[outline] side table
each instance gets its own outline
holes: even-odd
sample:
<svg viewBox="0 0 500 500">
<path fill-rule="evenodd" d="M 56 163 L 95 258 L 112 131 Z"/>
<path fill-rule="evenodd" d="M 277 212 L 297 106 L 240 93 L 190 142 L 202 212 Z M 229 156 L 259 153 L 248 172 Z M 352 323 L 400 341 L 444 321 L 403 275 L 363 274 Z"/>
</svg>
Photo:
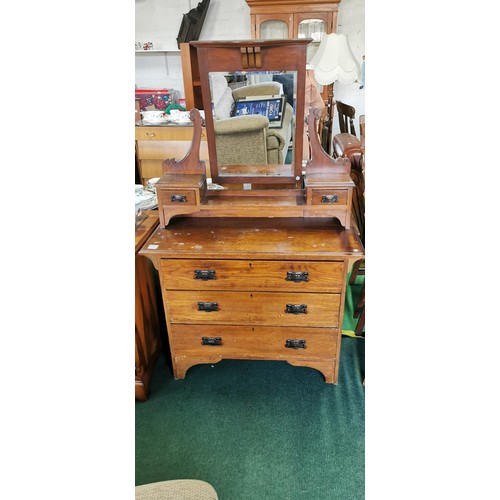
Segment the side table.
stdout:
<svg viewBox="0 0 500 500">
<path fill-rule="evenodd" d="M 149 259 L 142 256 L 138 253 L 143 244 L 151 235 L 159 224 L 158 211 L 144 211 L 142 220 L 136 225 L 135 234 L 135 399 L 145 401 L 149 392 L 149 384 L 154 366 L 160 350 L 160 326 L 158 300 L 160 296 L 158 273 Z"/>
</svg>

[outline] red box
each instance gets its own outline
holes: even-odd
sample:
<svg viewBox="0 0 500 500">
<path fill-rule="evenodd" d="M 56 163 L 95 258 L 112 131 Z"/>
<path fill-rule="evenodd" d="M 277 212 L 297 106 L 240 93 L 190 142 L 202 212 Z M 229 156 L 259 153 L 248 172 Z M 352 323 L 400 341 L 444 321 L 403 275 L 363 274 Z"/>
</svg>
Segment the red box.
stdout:
<svg viewBox="0 0 500 500">
<path fill-rule="evenodd" d="M 164 111 L 172 102 L 170 91 L 167 89 L 135 89 L 135 98 L 139 100 L 140 110 L 142 111 L 155 109 Z"/>
</svg>

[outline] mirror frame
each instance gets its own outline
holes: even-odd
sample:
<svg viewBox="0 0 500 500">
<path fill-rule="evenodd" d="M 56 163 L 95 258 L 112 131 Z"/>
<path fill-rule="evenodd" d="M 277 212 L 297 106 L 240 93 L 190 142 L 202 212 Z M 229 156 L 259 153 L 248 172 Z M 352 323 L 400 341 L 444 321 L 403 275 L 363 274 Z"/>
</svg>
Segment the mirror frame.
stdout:
<svg viewBox="0 0 500 500">
<path fill-rule="evenodd" d="M 222 184 L 283 184 L 297 188 L 302 188 L 303 174 L 302 162 L 303 156 L 303 142 L 305 95 L 306 56 L 308 44 L 313 40 L 310 38 L 300 39 L 254 40 L 193 41 L 189 43 L 196 48 L 199 67 L 203 103 L 212 182 Z M 241 72 L 244 71 L 296 71 L 297 89 L 295 105 L 295 120 L 293 136 L 293 155 L 291 167 L 292 175 L 273 175 L 269 176 L 259 175 L 259 166 L 255 165 L 244 166 L 249 175 L 220 175 L 216 152 L 209 74 L 213 72 Z M 268 171 L 270 166 L 266 165 L 263 170 Z"/>
</svg>

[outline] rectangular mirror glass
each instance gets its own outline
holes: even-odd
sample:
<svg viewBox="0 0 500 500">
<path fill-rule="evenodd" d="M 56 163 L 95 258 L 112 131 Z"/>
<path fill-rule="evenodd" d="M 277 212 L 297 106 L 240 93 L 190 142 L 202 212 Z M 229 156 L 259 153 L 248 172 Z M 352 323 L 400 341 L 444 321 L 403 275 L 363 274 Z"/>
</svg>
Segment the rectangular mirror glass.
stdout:
<svg viewBox="0 0 500 500">
<path fill-rule="evenodd" d="M 297 71 L 236 71 L 232 72 L 210 72 L 209 77 L 211 101 L 217 161 L 220 177 L 253 175 L 265 177 L 293 176 L 293 168 L 297 75 Z"/>
<path fill-rule="evenodd" d="M 301 189 L 303 185 L 304 110 L 305 94 L 306 50 L 311 38 L 302 39 L 194 41 L 190 44 L 196 47 L 203 101 L 212 181 L 234 189 L 251 189 L 270 188 Z"/>
</svg>

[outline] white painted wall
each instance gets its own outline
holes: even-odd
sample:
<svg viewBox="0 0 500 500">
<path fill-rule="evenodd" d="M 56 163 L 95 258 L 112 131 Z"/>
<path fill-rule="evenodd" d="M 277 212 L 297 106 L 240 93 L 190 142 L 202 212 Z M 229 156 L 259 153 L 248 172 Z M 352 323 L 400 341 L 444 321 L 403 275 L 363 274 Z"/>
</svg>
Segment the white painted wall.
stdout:
<svg viewBox="0 0 500 500">
<path fill-rule="evenodd" d="M 176 39 L 182 19 L 182 15 L 198 5 L 199 0 L 178 0 L 174 1 L 158 0 L 136 0 L 135 5 L 136 19 L 135 42 L 153 42 L 154 48 L 168 51 L 135 54 L 135 83 L 137 88 L 172 88 L 179 91 L 180 95 L 184 96 L 181 61 L 177 46 Z M 232 39 L 251 39 L 250 10 L 245 0 L 211 0 L 200 36 L 203 40 Z M 354 54 L 360 63 L 365 52 L 365 0 L 342 0 L 339 6 L 337 32 L 347 34 Z M 348 85 L 338 83 L 334 84 L 334 96 L 356 108 L 356 117 L 364 113 L 364 89 L 359 89 L 360 83 Z M 338 122 L 334 120 L 334 132 L 338 132 Z"/>
<path fill-rule="evenodd" d="M 198 5 L 199 0 L 178 0 L 174 1 L 156 0 L 136 0 L 136 18 L 135 41 L 144 43 L 149 41 L 153 43 L 155 49 L 166 50 L 171 52 L 159 53 L 136 53 L 135 60 L 135 83 L 137 88 L 172 88 L 179 91 L 184 98 L 184 92 L 181 61 L 176 40 L 182 19 L 182 15 Z M 244 0 L 211 0 L 210 5 L 200 35 L 200 39 L 208 40 L 227 39 L 251 39 L 250 16 L 250 9 Z"/>
</svg>

